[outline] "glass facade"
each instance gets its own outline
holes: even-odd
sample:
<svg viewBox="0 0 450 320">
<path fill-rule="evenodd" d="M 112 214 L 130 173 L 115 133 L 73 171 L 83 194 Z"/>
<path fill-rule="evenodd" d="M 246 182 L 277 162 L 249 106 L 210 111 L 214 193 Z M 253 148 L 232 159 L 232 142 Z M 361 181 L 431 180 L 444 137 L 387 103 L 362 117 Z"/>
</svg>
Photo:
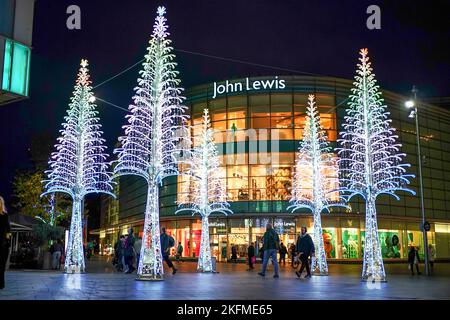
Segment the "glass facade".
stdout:
<svg viewBox="0 0 450 320">
<path fill-rule="evenodd" d="M 2 90 L 18 94 L 24 96 L 28 96 L 29 73 L 30 55 L 30 50 L 28 47 L 8 39 L 6 39 L 4 47 L 2 83 Z"/>
<path fill-rule="evenodd" d="M 311 215 L 306 210 L 293 214 L 286 210 L 291 192 L 295 155 L 302 136 L 308 94 L 315 93 L 322 124 L 331 142 L 331 146 L 335 148 L 352 82 L 344 79 L 300 76 L 285 76 L 286 86 L 283 90 L 266 90 L 241 92 L 212 98 L 212 84 L 195 87 L 187 91 L 187 102 L 192 124 L 200 123 L 204 107 L 209 109 L 221 160 L 220 174 L 234 215 L 213 217 L 210 232 L 213 255 L 220 261 L 225 261 L 230 257 L 232 245 L 237 247 L 238 256 L 244 258 L 249 244 L 253 242 L 258 249 L 267 222 L 273 222 L 286 245 L 294 243 L 302 225 L 309 226 L 309 233 L 313 232 Z M 419 106 L 420 135 L 422 144 L 425 206 L 426 217 L 433 227 L 428 236 L 438 259 L 450 259 L 450 112 L 432 105 Z M 423 246 L 419 197 L 402 193 L 399 201 L 382 195 L 377 201 L 379 228 L 383 259 L 406 259 L 409 244 L 417 246 L 423 255 Z M 365 231 L 364 226 L 365 205 L 362 199 L 356 198 L 350 203 L 352 210 L 337 208 L 322 216 L 326 254 L 329 259 L 361 259 L 364 248 Z M 188 215 L 175 215 L 176 201 L 187 201 L 189 188 L 184 187 L 190 181 L 181 177 L 172 177 L 164 180 L 161 190 L 160 204 L 161 225 L 166 224 L 176 241 L 182 242 L 185 257 L 197 257 L 201 231 L 199 218 Z M 383 97 L 402 144 L 402 152 L 407 153 L 406 162 L 411 164 L 410 172 L 417 175 L 417 158 L 414 123 L 403 106 L 406 98 L 384 90 Z M 146 186 L 142 179 L 124 176 L 121 180 L 120 188 L 118 225 L 136 221 L 137 226 L 142 224 L 146 195 Z M 410 187 L 418 192 L 418 179 L 413 179 Z M 197 134 L 193 129 L 192 136 Z"/>
</svg>

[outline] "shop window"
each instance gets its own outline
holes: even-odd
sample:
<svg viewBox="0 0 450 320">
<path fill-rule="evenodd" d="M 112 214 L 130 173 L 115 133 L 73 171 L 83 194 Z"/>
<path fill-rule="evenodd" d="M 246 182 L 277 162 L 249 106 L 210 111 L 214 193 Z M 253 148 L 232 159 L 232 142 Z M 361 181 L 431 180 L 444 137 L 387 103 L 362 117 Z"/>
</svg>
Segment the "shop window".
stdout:
<svg viewBox="0 0 450 320">
<path fill-rule="evenodd" d="M 292 182 L 292 167 L 280 167 L 278 168 L 272 168 L 272 174 L 266 177 L 267 181 L 267 185 L 270 190 L 271 194 L 271 200 L 289 200 L 291 196 Z"/>
<path fill-rule="evenodd" d="M 267 104 L 257 105 L 253 105 L 251 104 L 249 108 L 250 110 L 250 116 L 253 117 L 269 117 L 270 115 L 270 106 L 267 102 Z"/>
<path fill-rule="evenodd" d="M 238 118 L 229 117 L 227 129 L 234 133 L 239 130 L 247 129 L 246 128 L 246 120 L 245 118 L 237 119 Z"/>
<path fill-rule="evenodd" d="M 317 94 L 315 95 L 316 101 L 316 105 L 319 107 L 324 107 L 333 108 L 335 105 L 335 97 L 332 95 L 321 94 Z"/>
<path fill-rule="evenodd" d="M 337 239 L 336 232 L 336 228 L 325 228 L 322 230 L 323 234 L 324 248 L 325 250 L 326 258 L 336 258 Z"/>
<path fill-rule="evenodd" d="M 306 114 L 304 113 L 295 112 L 294 115 L 294 127 L 300 129 L 304 129 L 305 124 L 306 120 Z"/>
<path fill-rule="evenodd" d="M 249 201 L 248 180 L 248 166 L 235 166 L 227 168 L 227 177 L 228 177 L 227 181 L 228 185 L 227 184 L 228 201 Z"/>
<path fill-rule="evenodd" d="M 294 133 L 292 129 L 271 129 L 271 139 L 274 140 L 293 140 L 294 138 Z"/>
<path fill-rule="evenodd" d="M 272 116 L 283 116 L 291 118 L 292 116 L 292 95 L 282 94 L 272 94 L 271 97 Z"/>
<path fill-rule="evenodd" d="M 191 106 L 193 117 L 194 118 L 201 118 L 204 112 L 204 109 L 207 108 L 206 104 L 202 103 L 196 103 L 198 104 L 194 104 Z"/>
<path fill-rule="evenodd" d="M 229 97 L 228 100 L 228 110 L 227 108 L 228 114 L 228 120 L 233 119 L 246 118 L 247 114 L 247 108 L 246 97 Z"/>
<path fill-rule="evenodd" d="M 303 140 L 303 129 L 295 129 L 294 132 L 294 139 L 297 140 Z"/>
<path fill-rule="evenodd" d="M 300 94 L 296 93 L 295 95 L 294 93 L 294 111 L 306 112 L 306 107 L 308 99 L 308 94 Z"/>
<path fill-rule="evenodd" d="M 225 121 L 215 121 L 211 123 L 213 129 L 219 131 L 226 131 L 227 129 L 227 122 Z"/>
<path fill-rule="evenodd" d="M 336 141 L 336 128 L 337 130 L 336 123 L 335 114 L 334 112 L 332 113 L 320 113 L 320 120 L 322 128 L 325 130 L 327 137 L 329 141 Z"/>
<path fill-rule="evenodd" d="M 347 259 L 356 259 L 360 257 L 358 229 L 356 228 L 342 228 L 342 258 Z"/>
<path fill-rule="evenodd" d="M 269 106 L 270 104 L 270 96 L 266 94 L 262 94 L 258 95 L 249 95 L 249 100 L 250 106 Z"/>
<path fill-rule="evenodd" d="M 287 164 L 291 166 L 294 164 L 294 156 L 295 156 L 294 152 L 273 152 L 271 153 L 272 159 L 272 164 Z"/>
<path fill-rule="evenodd" d="M 288 106 L 276 106 L 272 105 L 272 109 L 271 116 L 274 117 L 282 117 L 292 119 L 292 107 Z"/>
<path fill-rule="evenodd" d="M 217 114 L 225 113 L 226 107 L 226 99 L 224 98 L 215 98 L 217 99 L 209 100 L 209 108 L 212 115 Z"/>
<path fill-rule="evenodd" d="M 435 227 L 435 250 L 436 258 L 449 258 L 450 256 L 450 225 L 446 224 L 437 224 L 436 222 Z"/>
<path fill-rule="evenodd" d="M 225 108 L 222 110 L 210 111 L 210 115 L 211 119 L 212 122 L 221 121 L 225 121 L 226 119 L 227 113 L 226 115 L 226 110 Z"/>
<path fill-rule="evenodd" d="M 252 118 L 251 121 L 251 127 L 255 129 L 265 129 L 270 128 L 270 119 L 269 117 L 265 117 L 263 118 Z"/>
<path fill-rule="evenodd" d="M 378 230 L 378 234 L 382 253 L 382 258 L 402 258 L 402 240 L 403 238 L 401 233 L 397 230 Z M 364 256 L 365 231 L 361 231 L 361 256 Z M 411 244 L 410 238 L 411 240 L 414 236 L 412 234 L 408 233 L 408 240 Z M 415 244 L 412 245 L 416 246 Z"/>
<path fill-rule="evenodd" d="M 292 128 L 292 118 L 290 117 L 273 117 L 272 115 L 271 120 L 271 128 Z"/>
<path fill-rule="evenodd" d="M 28 96 L 29 74 L 30 53 L 30 49 L 27 47 L 11 40 L 6 39 L 5 44 L 3 67 L 3 73 L 2 90 L 8 91 L 19 94 L 24 96 Z"/>
</svg>

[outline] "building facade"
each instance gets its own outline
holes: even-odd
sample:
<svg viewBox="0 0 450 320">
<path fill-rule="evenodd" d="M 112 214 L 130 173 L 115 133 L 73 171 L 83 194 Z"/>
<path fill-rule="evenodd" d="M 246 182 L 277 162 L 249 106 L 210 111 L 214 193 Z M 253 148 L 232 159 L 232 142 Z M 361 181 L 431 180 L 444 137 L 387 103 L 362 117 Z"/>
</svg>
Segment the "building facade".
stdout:
<svg viewBox="0 0 450 320">
<path fill-rule="evenodd" d="M 29 90 L 29 80 L 33 22 L 35 0 L 2 0 L 0 3 L 0 105 L 15 102 L 27 98 Z"/>
<path fill-rule="evenodd" d="M 302 226 L 308 227 L 309 232 L 313 232 L 311 212 L 304 211 L 293 214 L 287 211 L 288 202 L 291 192 L 295 155 L 302 136 L 308 94 L 315 94 L 322 124 L 333 147 L 337 146 L 337 141 L 353 81 L 336 78 L 304 76 L 273 76 L 230 80 L 198 86 L 186 91 L 186 97 L 192 124 L 200 123 L 204 107 L 209 109 L 222 164 L 221 171 L 229 202 L 234 213 L 228 216 L 212 215 L 210 230 L 212 253 L 220 261 L 225 261 L 231 256 L 231 246 L 237 246 L 239 258 L 246 258 L 248 245 L 253 241 L 259 249 L 266 222 L 272 222 L 284 244 L 288 245 L 295 242 Z M 428 104 L 419 104 L 420 112 L 420 136 L 422 145 L 425 207 L 426 217 L 432 226 L 427 239 L 433 246 L 436 259 L 450 259 L 450 111 Z M 409 245 L 418 246 L 423 253 L 423 239 L 421 229 L 420 197 L 402 193 L 400 201 L 387 197 L 380 197 L 377 202 L 378 224 L 383 257 L 387 259 L 401 259 L 406 257 Z M 103 250 L 107 252 L 114 244 L 119 234 L 127 233 L 127 227 L 133 227 L 138 233 L 142 233 L 146 195 L 146 185 L 143 179 L 133 177 L 122 177 L 116 187 L 117 200 L 104 197 L 102 201 L 101 229 L 93 232 L 99 234 Z M 351 210 L 337 208 L 322 216 L 325 247 L 328 259 L 362 260 L 364 245 L 364 217 L 365 205 L 361 198 L 350 202 Z M 176 215 L 177 202 L 185 201 L 182 185 L 186 179 L 182 177 L 173 177 L 165 180 L 161 188 L 160 207 L 161 224 L 184 248 L 183 256 L 197 258 L 200 247 L 201 227 L 200 217 L 185 215 Z M 383 96 L 392 120 L 392 126 L 397 129 L 403 152 L 408 154 L 404 161 L 411 164 L 410 173 L 417 174 L 417 152 L 414 119 L 409 118 L 404 103 L 408 98 L 391 92 L 383 91 Z M 417 192 L 419 183 L 418 178 L 412 180 L 411 188 Z"/>
</svg>

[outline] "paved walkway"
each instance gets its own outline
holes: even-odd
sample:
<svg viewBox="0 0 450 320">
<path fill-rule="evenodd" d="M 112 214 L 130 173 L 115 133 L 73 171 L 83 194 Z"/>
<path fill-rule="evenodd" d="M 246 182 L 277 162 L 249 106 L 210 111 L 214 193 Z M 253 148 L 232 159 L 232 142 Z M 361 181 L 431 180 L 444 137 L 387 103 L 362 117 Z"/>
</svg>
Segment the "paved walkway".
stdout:
<svg viewBox="0 0 450 320">
<path fill-rule="evenodd" d="M 330 265 L 330 275 L 325 277 L 315 276 L 311 279 L 297 279 L 291 268 L 287 266 L 281 268 L 279 280 L 272 278 L 273 271 L 269 270 L 264 279 L 256 274 L 261 266 L 257 265 L 255 271 L 246 271 L 246 266 L 242 264 L 218 264 L 218 274 L 203 274 L 195 272 L 196 264 L 191 262 L 178 263 L 179 272 L 173 276 L 168 272 L 165 276 L 165 281 L 157 282 L 135 281 L 135 275 L 115 272 L 109 262 L 95 258 L 88 263 L 88 273 L 79 275 L 69 275 L 54 271 L 10 271 L 6 273 L 6 288 L 0 291 L 0 300 L 13 299 L 33 300 L 37 299 L 92 300 L 114 299 L 120 300 L 163 299 L 192 300 L 225 299 L 253 299 L 258 300 L 273 299 L 280 300 L 317 299 L 322 300 L 347 299 L 450 299 L 450 264 L 436 264 L 435 273 L 432 277 L 419 276 L 411 277 L 406 265 L 385 265 L 389 282 L 378 284 L 369 284 L 359 281 L 361 265 Z"/>
</svg>

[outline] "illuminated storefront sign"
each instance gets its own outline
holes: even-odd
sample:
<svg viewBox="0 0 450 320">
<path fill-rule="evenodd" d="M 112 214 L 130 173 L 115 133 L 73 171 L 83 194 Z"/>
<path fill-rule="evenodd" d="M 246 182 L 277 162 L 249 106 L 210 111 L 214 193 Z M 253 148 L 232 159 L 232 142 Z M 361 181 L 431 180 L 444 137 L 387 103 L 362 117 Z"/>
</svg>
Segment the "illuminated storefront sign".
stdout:
<svg viewBox="0 0 450 320">
<path fill-rule="evenodd" d="M 236 93 L 244 91 L 272 90 L 284 89 L 286 86 L 284 79 L 279 79 L 277 75 L 274 79 L 261 80 L 257 80 L 253 81 L 248 78 L 246 78 L 244 82 L 231 82 L 227 79 L 224 84 L 219 84 L 216 82 L 214 82 L 213 87 L 213 94 L 212 98 L 215 99 L 218 95 L 232 93 Z"/>
<path fill-rule="evenodd" d="M 210 228 L 214 229 L 211 231 L 216 234 L 226 234 L 227 232 L 226 224 L 225 221 L 213 221 L 209 223 Z"/>
</svg>

